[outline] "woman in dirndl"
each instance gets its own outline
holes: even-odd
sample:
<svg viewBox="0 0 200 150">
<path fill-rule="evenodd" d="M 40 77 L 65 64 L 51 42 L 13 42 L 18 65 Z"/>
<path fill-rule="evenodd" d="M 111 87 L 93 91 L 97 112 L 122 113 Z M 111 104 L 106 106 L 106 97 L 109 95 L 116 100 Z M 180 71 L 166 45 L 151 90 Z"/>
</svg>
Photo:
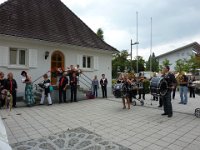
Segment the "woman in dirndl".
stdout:
<svg viewBox="0 0 200 150">
<path fill-rule="evenodd" d="M 35 100 L 33 94 L 33 86 L 31 78 L 27 73 L 26 71 L 22 71 L 21 74 L 23 78 L 22 79 L 22 83 L 25 83 L 26 84 L 25 89 L 25 101 L 28 107 L 30 107 L 34 105 L 35 104 Z"/>
</svg>

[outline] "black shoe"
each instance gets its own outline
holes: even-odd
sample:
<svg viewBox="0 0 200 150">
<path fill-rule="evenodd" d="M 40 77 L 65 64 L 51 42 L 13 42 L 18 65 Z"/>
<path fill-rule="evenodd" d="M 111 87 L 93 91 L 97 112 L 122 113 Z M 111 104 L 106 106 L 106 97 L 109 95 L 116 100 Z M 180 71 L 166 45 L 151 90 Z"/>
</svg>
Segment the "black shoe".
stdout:
<svg viewBox="0 0 200 150">
<path fill-rule="evenodd" d="M 52 105 L 53 104 L 48 104 L 48 106 Z"/>
<path fill-rule="evenodd" d="M 173 116 L 172 114 L 169 114 L 168 117 L 169 118 Z"/>
<path fill-rule="evenodd" d="M 169 115 L 165 113 L 162 113 L 164 114 L 160 114 L 163 115 Z"/>
</svg>

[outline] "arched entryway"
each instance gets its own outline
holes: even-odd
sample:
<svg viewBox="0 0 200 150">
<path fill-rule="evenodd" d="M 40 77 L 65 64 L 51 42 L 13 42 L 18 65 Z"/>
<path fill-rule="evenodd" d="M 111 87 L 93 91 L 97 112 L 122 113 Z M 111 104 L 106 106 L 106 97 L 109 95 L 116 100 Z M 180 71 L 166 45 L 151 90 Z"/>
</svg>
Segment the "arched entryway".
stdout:
<svg viewBox="0 0 200 150">
<path fill-rule="evenodd" d="M 57 72 L 58 68 L 60 68 L 64 69 L 64 55 L 63 53 L 59 51 L 55 51 L 55 53 L 54 51 L 51 57 L 51 83 L 52 85 L 56 85 L 57 81 L 57 74 L 58 76 Z"/>
</svg>

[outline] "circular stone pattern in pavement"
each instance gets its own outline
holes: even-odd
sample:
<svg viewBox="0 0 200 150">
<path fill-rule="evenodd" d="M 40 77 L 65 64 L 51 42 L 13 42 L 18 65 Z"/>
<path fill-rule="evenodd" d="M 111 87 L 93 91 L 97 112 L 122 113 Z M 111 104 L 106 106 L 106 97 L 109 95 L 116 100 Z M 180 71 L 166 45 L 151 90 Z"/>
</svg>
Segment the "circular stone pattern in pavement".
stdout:
<svg viewBox="0 0 200 150">
<path fill-rule="evenodd" d="M 132 150 L 123 146 L 110 141 L 108 141 L 104 139 L 100 136 L 95 133 L 88 130 L 80 127 L 75 129 L 51 135 L 50 136 L 41 138 L 13 144 L 10 146 L 15 150 L 37 150 L 35 149 L 42 150 Z"/>
</svg>

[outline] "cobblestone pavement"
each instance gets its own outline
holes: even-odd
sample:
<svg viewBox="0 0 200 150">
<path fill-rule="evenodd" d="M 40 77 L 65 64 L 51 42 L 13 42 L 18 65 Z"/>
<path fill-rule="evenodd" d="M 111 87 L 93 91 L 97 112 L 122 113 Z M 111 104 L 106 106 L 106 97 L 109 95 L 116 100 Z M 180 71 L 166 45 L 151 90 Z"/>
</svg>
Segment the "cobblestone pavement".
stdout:
<svg viewBox="0 0 200 150">
<path fill-rule="evenodd" d="M 178 104 L 179 100 L 179 96 L 177 93 L 175 100 L 172 100 L 174 113 L 172 118 L 160 115 L 164 111 L 157 107 L 159 102 L 150 100 L 151 96 L 147 94 L 144 106 L 140 106 L 137 100 L 137 106 L 132 106 L 130 110 L 126 109 L 122 109 L 121 99 L 112 98 L 104 99 L 96 99 L 81 101 L 77 103 L 55 104 L 51 106 L 37 106 L 29 108 L 24 107 L 13 109 L 10 113 L 6 110 L 0 110 L 0 114 L 4 122 L 8 136 L 9 143 L 13 145 L 24 141 L 35 140 L 52 135 L 60 133 L 64 133 L 69 130 L 73 130 L 81 127 L 99 135 L 102 139 L 119 144 L 131 149 L 138 150 L 199 150 L 200 144 L 200 118 L 195 117 L 193 114 L 196 107 L 200 107 L 200 97 L 198 96 L 194 99 L 190 97 L 187 105 L 182 105 Z"/>
</svg>

